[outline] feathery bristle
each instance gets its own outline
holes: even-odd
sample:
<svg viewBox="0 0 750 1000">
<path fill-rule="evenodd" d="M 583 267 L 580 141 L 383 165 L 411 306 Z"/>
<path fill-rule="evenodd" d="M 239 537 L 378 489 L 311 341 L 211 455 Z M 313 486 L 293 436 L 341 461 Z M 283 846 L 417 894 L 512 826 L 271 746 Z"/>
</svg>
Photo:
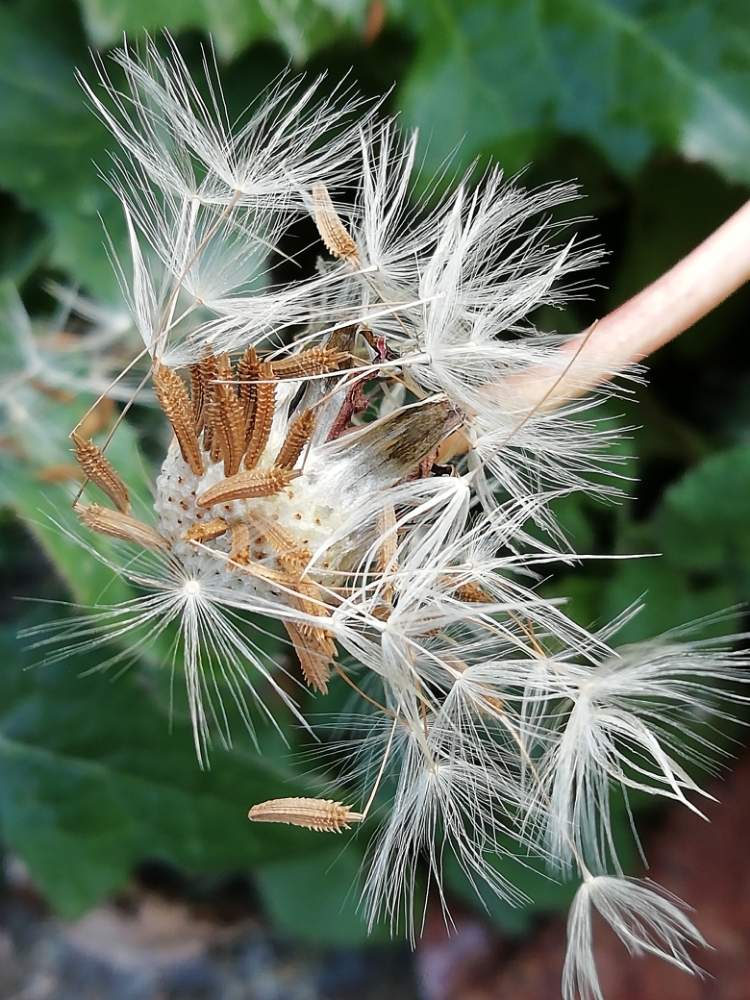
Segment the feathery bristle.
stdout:
<svg viewBox="0 0 750 1000">
<path fill-rule="evenodd" d="M 319 832 L 340 832 L 349 828 L 351 823 L 361 822 L 364 818 L 363 814 L 352 811 L 351 807 L 336 801 L 311 798 L 292 797 L 269 800 L 255 805 L 249 810 L 248 817 L 252 822 L 273 822 L 299 826 Z"/>
<path fill-rule="evenodd" d="M 331 199 L 328 191 L 324 184 L 318 183 L 313 186 L 312 192 L 313 212 L 314 220 L 322 241 L 324 245 L 331 255 L 352 264 L 357 264 L 359 260 L 356 243 L 342 222 Z"/>
<path fill-rule="evenodd" d="M 153 375 L 154 388 L 160 405 L 172 427 L 184 460 L 195 475 L 203 475 L 204 470 L 203 460 L 199 444 L 194 410 L 186 388 L 181 378 L 171 369 L 157 362 Z"/>
<path fill-rule="evenodd" d="M 120 512 L 127 514 L 130 509 L 130 501 L 127 488 L 111 464 L 98 446 L 73 431 L 70 435 L 74 445 L 74 455 L 86 477 L 107 495 L 112 501 Z"/>
<path fill-rule="evenodd" d="M 125 513 L 96 505 L 85 506 L 79 503 L 75 503 L 74 510 L 84 524 L 92 530 L 98 533 L 136 544 L 144 548 L 154 550 L 161 550 L 168 549 L 169 543 L 156 530 Z"/>
<path fill-rule="evenodd" d="M 293 420 L 290 425 L 275 462 L 276 468 L 293 468 L 297 461 L 303 449 L 309 440 L 315 425 L 316 417 L 315 411 L 311 409 L 306 409 Z"/>
<path fill-rule="evenodd" d="M 258 367 L 258 381 L 255 387 L 254 400 L 251 417 L 251 424 L 247 439 L 247 446 L 244 458 L 244 468 L 248 470 L 254 469 L 265 449 L 269 438 L 272 426 L 276 399 L 276 387 L 274 383 L 275 376 L 271 365 L 267 363 L 261 363 Z"/>
<path fill-rule="evenodd" d="M 267 472 L 259 471 L 243 471 L 221 481 L 201 494 L 197 500 L 198 507 L 206 508 L 221 503 L 237 500 L 270 496 L 279 492 L 291 483 L 300 474 L 292 470 L 280 469 L 273 469 Z"/>
</svg>

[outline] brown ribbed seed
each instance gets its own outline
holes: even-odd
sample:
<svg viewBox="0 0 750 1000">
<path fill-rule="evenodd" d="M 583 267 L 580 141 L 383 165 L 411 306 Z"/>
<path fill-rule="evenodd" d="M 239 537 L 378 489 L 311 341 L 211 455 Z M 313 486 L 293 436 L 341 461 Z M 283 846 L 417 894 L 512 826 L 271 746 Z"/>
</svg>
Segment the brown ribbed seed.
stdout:
<svg viewBox="0 0 750 1000">
<path fill-rule="evenodd" d="M 397 559 L 398 539 L 397 523 L 393 504 L 386 504 L 378 520 L 378 526 L 379 532 L 384 539 L 378 551 L 377 568 L 380 574 L 392 577 L 398 568 Z M 392 606 L 394 586 L 391 578 L 383 583 L 382 592 L 383 603 L 389 608 Z"/>
<path fill-rule="evenodd" d="M 206 508 L 221 503 L 237 500 L 270 496 L 283 490 L 299 473 L 292 470 L 280 469 L 273 469 L 268 472 L 256 471 L 244 471 L 221 481 L 201 494 L 197 500 L 198 507 Z"/>
<path fill-rule="evenodd" d="M 303 449 L 309 440 L 315 425 L 316 417 L 315 411 L 311 409 L 306 409 L 293 420 L 290 424 L 284 441 L 275 460 L 275 466 L 279 468 L 293 468 L 301 454 Z"/>
<path fill-rule="evenodd" d="M 243 408 L 232 385 L 224 384 L 214 384 L 209 407 L 209 418 L 213 431 L 213 441 L 223 460 L 225 476 L 231 476 L 238 472 L 245 448 L 245 422 Z"/>
<path fill-rule="evenodd" d="M 249 435 L 255 404 L 259 366 L 257 354 L 254 348 L 250 347 L 244 353 L 237 365 L 236 376 L 238 398 L 242 407 L 246 444 Z"/>
<path fill-rule="evenodd" d="M 321 183 L 316 183 L 312 189 L 313 213 L 315 223 L 323 243 L 332 256 L 346 261 L 352 264 L 357 264 L 359 260 L 356 243 L 342 222 L 337 212 L 326 187 Z"/>
<path fill-rule="evenodd" d="M 278 523 L 258 512 L 253 512 L 252 518 L 253 524 L 264 536 L 278 555 L 292 562 L 292 571 L 295 576 L 299 574 L 310 559 L 312 554 L 308 547 L 298 542 L 291 533 L 282 527 Z M 289 567 L 284 567 L 289 571 Z"/>
<path fill-rule="evenodd" d="M 169 543 L 154 529 L 125 513 L 96 505 L 85 506 L 77 503 L 74 507 L 76 513 L 84 524 L 92 530 L 98 533 L 137 544 L 143 548 L 155 550 L 169 549 Z"/>
<path fill-rule="evenodd" d="M 363 814 L 352 811 L 351 807 L 330 799 L 298 798 L 282 798 L 270 800 L 255 805 L 249 810 L 248 817 L 252 822 L 269 822 L 282 823 L 306 828 L 319 832 L 333 832 L 337 833 L 349 828 L 351 823 L 361 822 L 364 818 Z"/>
<path fill-rule="evenodd" d="M 209 396 L 209 388 L 211 380 L 214 376 L 214 370 L 215 362 L 213 356 L 209 355 L 190 367 L 190 394 L 193 407 L 196 430 L 197 434 L 201 433 L 204 427 L 206 414 L 206 408 Z"/>
<path fill-rule="evenodd" d="M 316 617 L 326 617 L 330 614 L 328 607 L 321 599 L 320 589 L 314 582 L 300 579 L 299 573 L 300 569 L 298 560 L 294 556 L 284 555 L 278 555 L 279 566 L 288 574 L 288 585 L 297 592 L 296 605 L 305 614 Z M 328 634 L 325 630 L 316 625 L 305 623 L 298 623 L 296 626 L 302 636 L 315 636 L 322 641 Z"/>
<path fill-rule="evenodd" d="M 231 362 L 227 354 L 217 355 L 215 361 L 214 381 L 209 385 L 209 399 L 206 412 L 206 425 L 210 435 L 210 456 L 213 463 L 224 460 L 224 441 L 221 435 L 220 424 L 217 420 L 218 415 L 216 398 L 221 396 L 225 387 L 224 382 L 233 378 Z"/>
<path fill-rule="evenodd" d="M 337 371 L 351 358 L 348 352 L 336 350 L 328 347 L 317 346 L 280 360 L 271 362 L 273 372 L 277 378 L 284 379 L 303 378 L 307 376 L 320 375 Z"/>
<path fill-rule="evenodd" d="M 261 363 L 258 367 L 258 382 L 256 382 L 254 403 L 244 460 L 244 468 L 250 470 L 255 468 L 267 445 L 272 426 L 275 406 L 276 394 L 275 377 L 271 365 L 267 363 Z"/>
<path fill-rule="evenodd" d="M 229 526 L 225 520 L 221 518 L 215 518 L 209 521 L 195 523 L 185 534 L 185 538 L 190 541 L 204 542 L 211 541 L 221 536 L 227 532 Z"/>
<path fill-rule="evenodd" d="M 251 533 L 247 524 L 239 523 L 232 526 L 231 533 L 230 561 L 244 563 L 248 561 L 251 542 Z"/>
<path fill-rule="evenodd" d="M 99 447 L 74 431 L 71 436 L 74 446 L 74 453 L 76 460 L 87 478 L 106 494 L 112 501 L 120 512 L 127 514 L 130 509 L 130 501 L 127 488 Z"/>
<path fill-rule="evenodd" d="M 335 644 L 330 636 L 321 630 L 315 630 L 314 634 L 305 634 L 299 626 L 287 621 L 285 627 L 295 649 L 305 681 L 309 687 L 313 688 L 323 694 L 327 693 L 329 680 L 336 649 Z"/>
<path fill-rule="evenodd" d="M 154 388 L 160 405 L 173 429 L 183 457 L 195 475 L 203 475 L 204 470 L 203 461 L 199 444 L 194 409 L 183 381 L 175 372 L 163 365 L 157 363 L 153 376 Z"/>
<path fill-rule="evenodd" d="M 469 581 L 456 587 L 454 593 L 455 597 L 462 601 L 469 603 L 486 603 L 491 602 L 491 598 L 481 586 L 473 582 Z"/>
</svg>

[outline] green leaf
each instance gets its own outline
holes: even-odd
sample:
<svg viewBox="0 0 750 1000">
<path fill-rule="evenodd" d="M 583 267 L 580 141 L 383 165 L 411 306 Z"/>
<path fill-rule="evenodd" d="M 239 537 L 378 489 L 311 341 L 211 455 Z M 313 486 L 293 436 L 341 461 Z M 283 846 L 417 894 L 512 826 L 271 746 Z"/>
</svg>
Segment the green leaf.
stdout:
<svg viewBox="0 0 750 1000">
<path fill-rule="evenodd" d="M 699 582 L 691 578 L 665 555 L 660 558 L 644 558 L 620 563 L 618 569 L 601 588 L 600 615 L 602 622 L 611 620 L 632 604 L 644 599 L 644 607 L 636 616 L 619 630 L 614 641 L 618 646 L 655 637 L 671 629 L 690 624 L 727 609 L 737 602 L 736 592 L 720 578 Z M 723 635 L 732 628 L 724 621 L 700 628 L 693 633 L 693 638 Z"/>
<path fill-rule="evenodd" d="M 71 665 L 27 669 L 31 657 L 6 630 L 0 633 L 3 669 L 0 673 L 0 830 L 7 846 L 24 860 L 40 889 L 60 913 L 71 918 L 125 883 L 134 865 L 146 858 L 164 859 L 193 873 L 222 872 L 302 855 L 313 857 L 324 846 L 309 832 L 247 823 L 248 805 L 274 796 L 318 794 L 317 786 L 272 753 L 259 755 L 242 750 L 214 752 L 210 771 L 200 771 L 195 760 L 189 725 L 176 718 L 168 732 L 169 719 L 154 703 L 143 678 L 132 672 L 114 682 L 99 674 L 82 678 L 79 672 L 94 664 L 81 658 Z"/>
<path fill-rule="evenodd" d="M 113 195 L 97 175 L 93 160 L 104 163 L 109 140 L 106 131 L 87 108 L 74 78 L 75 66 L 88 66 L 89 59 L 77 19 L 67 4 L 55 5 L 55 31 L 40 30 L 50 14 L 42 3 L 28 1 L 0 7 L 0 85 L 4 91 L 0 109 L 0 185 L 13 192 L 26 208 L 42 216 L 51 232 L 51 264 L 70 272 L 96 294 L 117 300 L 117 284 L 104 248 L 103 218 L 118 245 L 122 229 L 119 208 Z"/>
<path fill-rule="evenodd" d="M 645 598 L 644 609 L 618 633 L 618 643 L 638 641 L 728 610 L 746 601 L 750 595 L 750 543 L 742 499 L 750 494 L 750 445 L 740 445 L 716 454 L 695 465 L 680 479 L 665 490 L 652 514 L 646 521 L 629 526 L 623 533 L 618 547 L 622 553 L 652 553 L 654 557 L 635 559 L 616 563 L 601 585 L 600 613 L 603 620 L 613 618 L 632 603 Z M 697 634 L 717 636 L 732 630 L 731 618 L 700 625 Z"/>
<path fill-rule="evenodd" d="M 144 31 L 153 31 L 165 28 L 173 32 L 189 29 L 205 30 L 214 34 L 219 51 L 225 56 L 232 56 L 245 44 L 261 33 L 266 24 L 261 4 L 252 4 L 239 0 L 189 0 L 176 4 L 171 0 L 79 0 L 86 31 L 93 44 L 101 48 L 115 44 L 122 40 L 123 32 L 133 36 Z"/>
<path fill-rule="evenodd" d="M 338 839 L 332 845 L 329 838 L 326 846 L 311 857 L 301 857 L 260 866 L 255 872 L 255 879 L 274 926 L 279 932 L 296 940 L 318 945 L 351 946 L 381 940 L 381 934 L 368 935 L 365 921 L 358 909 L 360 868 L 362 864 L 362 850 L 354 843 L 343 844 Z"/>
<path fill-rule="evenodd" d="M 736 600 L 746 600 L 750 595 L 750 534 L 747 521 L 746 500 L 750 495 L 750 445 L 743 444 L 713 455 L 694 467 L 679 481 L 667 489 L 654 516 L 655 532 L 672 565 L 687 573 L 720 575 L 735 590 Z"/>
<path fill-rule="evenodd" d="M 521 0 L 432 0 L 408 7 L 407 17 L 417 36 L 418 54 L 401 92 L 401 104 L 408 122 L 422 126 L 430 141 L 429 162 L 435 166 L 461 142 L 460 161 L 467 164 L 477 153 L 493 153 L 510 170 L 521 166 L 539 153 L 554 132 L 577 135 L 604 153 L 618 172 L 630 173 L 640 166 L 655 148 L 674 149 L 689 159 L 709 163 L 730 179 L 750 180 L 750 27 L 744 0 L 712 5 L 698 0 L 665 0 L 657 5 L 643 0 L 542 0 L 534 4 Z"/>
<path fill-rule="evenodd" d="M 38 477 L 42 467 L 31 459 L 3 455 L 0 461 L 0 506 L 10 507 L 32 532 L 76 602 L 89 605 L 105 600 L 108 605 L 134 597 L 133 590 L 86 548 L 92 548 L 106 558 L 114 558 L 114 550 L 108 540 L 84 529 L 72 509 L 74 487 L 45 483 Z M 134 429 L 123 421 L 113 437 L 107 455 L 130 489 L 136 516 L 149 504 L 149 480 L 147 466 L 141 454 Z M 70 448 L 67 436 L 82 412 L 81 400 L 72 405 L 54 404 L 37 392 L 34 407 L 48 407 L 47 418 L 44 422 L 53 445 L 57 448 L 60 462 L 71 461 Z"/>
<path fill-rule="evenodd" d="M 529 931 L 536 915 L 564 910 L 570 904 L 577 886 L 568 882 L 560 882 L 545 875 L 541 868 L 529 867 L 512 858 L 496 856 L 487 861 L 514 886 L 529 897 L 529 903 L 519 906 L 514 906 L 500 898 L 488 889 L 484 883 L 477 882 L 479 895 L 454 858 L 450 856 L 445 859 L 444 868 L 446 884 L 455 895 L 477 910 L 484 910 L 492 921 L 507 934 L 520 935 Z"/>
<path fill-rule="evenodd" d="M 23 282 L 40 262 L 48 250 L 48 233 L 35 214 L 23 210 L 6 195 L 0 198 L 0 213 L 4 219 L 0 231 L 0 282 L 7 279 L 17 283 Z"/>
<path fill-rule="evenodd" d="M 219 55 L 225 59 L 233 58 L 252 41 L 267 40 L 279 42 L 295 62 L 302 62 L 316 49 L 361 28 L 367 6 L 365 0 L 339 0 L 335 3 L 316 0 L 274 0 L 270 3 L 250 3 L 245 0 L 189 0 L 176 4 L 171 0 L 80 0 L 85 25 L 90 38 L 99 48 L 117 43 L 124 33 L 136 35 L 143 31 L 196 29 L 212 36 Z"/>
<path fill-rule="evenodd" d="M 473 886 L 452 855 L 445 857 L 445 880 L 452 892 L 475 908 L 482 907 L 493 922 L 507 934 L 516 935 L 527 934 L 538 916 L 563 911 L 569 906 L 580 883 L 577 879 L 563 881 L 547 872 L 542 858 L 524 857 L 525 849 L 506 835 L 501 845 L 509 854 L 497 854 L 486 858 L 487 862 L 513 886 L 528 898 L 528 902 L 516 907 L 493 893 L 485 882 L 478 881 Z M 640 866 L 636 845 L 633 839 L 628 809 L 621 795 L 613 791 L 611 798 L 612 831 L 621 863 L 626 871 L 636 871 Z M 629 793 L 631 807 L 639 808 L 648 803 Z"/>
</svg>

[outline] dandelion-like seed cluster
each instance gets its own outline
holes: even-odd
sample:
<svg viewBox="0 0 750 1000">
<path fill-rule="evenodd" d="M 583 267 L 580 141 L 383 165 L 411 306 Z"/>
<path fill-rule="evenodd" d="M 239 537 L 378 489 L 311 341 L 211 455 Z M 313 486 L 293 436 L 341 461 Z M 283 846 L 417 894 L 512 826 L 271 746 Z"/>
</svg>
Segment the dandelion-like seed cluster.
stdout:
<svg viewBox="0 0 750 1000">
<path fill-rule="evenodd" d="M 322 96 L 321 81 L 281 77 L 235 122 L 230 122 L 210 61 L 202 88 L 195 84 L 169 38 L 161 55 L 156 45 L 116 53 L 122 90 L 101 67 L 88 97 L 123 149 L 109 181 L 123 202 L 131 260 L 117 263 L 122 285 L 151 362 L 151 385 L 172 433 L 148 511 L 134 511 L 128 488 L 101 448 L 78 430 L 73 436 L 76 459 L 107 502 L 80 497 L 75 505 L 85 528 L 116 540 L 123 561 L 110 563 L 142 596 L 56 625 L 57 657 L 131 636 L 114 663 L 173 631 L 173 660 L 185 676 L 198 756 L 205 763 L 212 739 L 230 741 L 228 704 L 246 720 L 274 705 L 306 726 L 295 678 L 323 698 L 333 684 L 350 686 L 361 710 L 340 720 L 341 795 L 330 799 L 281 798 L 252 806 L 249 819 L 337 832 L 376 819 L 364 877 L 363 905 L 371 925 L 383 918 L 417 936 L 425 914 L 419 887 L 426 880 L 444 904 L 442 864 L 450 853 L 473 886 L 519 906 L 525 898 L 503 871 L 502 857 L 513 853 L 581 883 L 571 911 L 564 995 L 601 997 L 592 954 L 592 911 L 598 910 L 632 952 L 655 952 L 686 971 L 697 971 L 688 947 L 703 941 L 677 900 L 648 883 L 624 877 L 613 832 L 612 802 L 635 790 L 679 801 L 697 813 L 696 768 L 711 763 L 705 724 L 743 700 L 745 658 L 714 643 L 683 642 L 678 634 L 618 650 L 611 643 L 619 622 L 592 634 L 537 591 L 548 566 L 572 554 L 554 519 L 554 500 L 577 490 L 615 494 L 616 478 L 602 475 L 613 433 L 597 425 L 595 409 L 613 385 L 557 406 L 529 405 L 516 380 L 540 366 L 584 387 L 591 382 L 583 359 L 558 352 L 560 337 L 535 329 L 533 312 L 580 295 L 601 251 L 551 214 L 577 197 L 575 185 L 558 184 L 528 191 L 494 167 L 457 178 L 449 194 L 420 176 L 416 139 L 349 89 Z M 289 259 L 303 218 L 312 219 L 320 240 L 316 273 L 274 284 L 272 264 Z M 253 635 L 280 622 L 294 656 L 286 674 Z M 413 201 L 414 186 L 428 192 L 423 203 Z"/>
</svg>

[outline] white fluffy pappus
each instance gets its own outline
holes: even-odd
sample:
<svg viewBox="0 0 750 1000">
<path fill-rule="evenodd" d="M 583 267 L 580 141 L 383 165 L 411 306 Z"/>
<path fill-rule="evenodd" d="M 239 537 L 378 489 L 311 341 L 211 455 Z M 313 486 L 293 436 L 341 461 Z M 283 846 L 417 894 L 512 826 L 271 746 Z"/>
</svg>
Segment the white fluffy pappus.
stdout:
<svg viewBox="0 0 750 1000">
<path fill-rule="evenodd" d="M 151 378 L 171 435 L 144 522 L 132 518 L 126 488 L 95 441 L 76 441 L 76 456 L 86 476 L 115 506 L 75 505 L 85 527 L 117 541 L 104 561 L 139 592 L 133 599 L 32 633 L 57 661 L 116 642 L 101 666 L 124 665 L 146 649 L 185 676 L 198 756 L 205 763 L 213 733 L 230 742 L 228 699 L 249 728 L 253 701 L 272 719 L 271 701 L 308 726 L 302 681 L 320 698 L 332 684 L 346 684 L 367 715 L 346 747 L 340 788 L 357 809 L 325 813 L 328 831 L 375 816 L 379 822 L 369 848 L 363 898 L 368 921 L 404 922 L 413 940 L 423 924 L 422 883 L 435 889 L 449 920 L 443 874 L 450 856 L 477 891 L 484 885 L 512 905 L 525 899 L 502 866 L 513 837 L 532 861 L 583 880 L 571 912 L 565 996 L 600 997 L 591 948 L 591 908 L 599 911 L 633 952 L 650 951 L 694 972 L 686 945 L 703 943 L 675 902 L 645 884 L 622 878 L 610 813 L 611 792 L 635 789 L 690 805 L 701 791 L 692 771 L 715 753 L 703 726 L 745 703 L 748 656 L 675 636 L 618 651 L 611 642 L 629 612 L 595 632 L 574 621 L 539 588 L 551 566 L 576 560 L 555 525 L 554 501 L 581 489 L 611 497 L 616 487 L 595 478 L 622 432 L 597 418 L 600 401 L 629 389 L 606 386 L 556 409 L 514 392 L 514 379 L 551 366 L 572 383 L 589 381 L 582 359 L 559 352 L 560 336 L 538 330 L 539 312 L 583 295 L 601 250 L 551 213 L 578 196 L 574 184 L 526 190 L 495 167 L 461 177 L 455 191 L 441 194 L 448 173 L 425 185 L 431 197 L 415 198 L 418 140 L 343 86 L 321 98 L 321 81 L 281 76 L 238 121 L 231 120 L 208 56 L 203 88 L 194 83 L 173 41 L 116 52 L 122 89 L 97 64 L 103 91 L 86 88 L 91 102 L 124 150 L 111 182 L 121 199 L 129 235 L 130 264 L 119 263 L 119 276 L 152 365 Z M 275 281 L 275 265 L 288 254 L 293 226 L 310 215 L 327 258 L 292 282 Z M 275 664 L 252 634 L 280 622 L 298 662 Z"/>
<path fill-rule="evenodd" d="M 603 1000 L 603 994 L 599 983 L 593 951 L 592 911 L 597 911 L 617 935 L 632 955 L 652 954 L 689 973 L 698 975 L 700 971 L 688 949 L 692 947 L 706 947 L 707 943 L 688 917 L 680 900 L 650 882 L 621 878 L 589 875 L 584 879 L 571 906 L 568 922 L 568 948 L 563 974 L 563 997 L 567 1000 Z"/>
</svg>

